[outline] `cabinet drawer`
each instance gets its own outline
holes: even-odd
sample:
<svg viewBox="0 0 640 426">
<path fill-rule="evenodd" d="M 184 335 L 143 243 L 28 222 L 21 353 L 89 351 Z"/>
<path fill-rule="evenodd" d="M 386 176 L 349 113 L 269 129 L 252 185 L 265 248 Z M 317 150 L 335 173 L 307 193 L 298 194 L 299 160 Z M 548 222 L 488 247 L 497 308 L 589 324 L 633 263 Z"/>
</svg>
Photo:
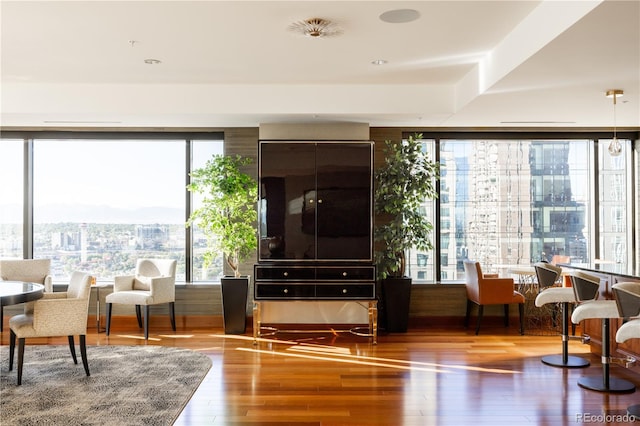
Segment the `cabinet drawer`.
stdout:
<svg viewBox="0 0 640 426">
<path fill-rule="evenodd" d="M 291 299 L 314 298 L 316 286 L 314 285 L 292 284 L 275 284 L 255 283 L 255 295 L 256 299 L 266 298 L 273 299 Z"/>
<path fill-rule="evenodd" d="M 316 269 L 316 279 L 321 280 L 375 280 L 375 268 L 371 267 L 349 267 L 320 267 Z"/>
<path fill-rule="evenodd" d="M 259 266 L 255 268 L 255 279 L 260 280 L 311 280 L 315 279 L 315 270 L 312 268 L 303 268 L 281 267 L 261 267 Z"/>
<path fill-rule="evenodd" d="M 316 294 L 317 298 L 334 299 L 371 299 L 375 298 L 375 283 L 369 283 L 367 284 L 318 284 L 316 287 Z"/>
</svg>

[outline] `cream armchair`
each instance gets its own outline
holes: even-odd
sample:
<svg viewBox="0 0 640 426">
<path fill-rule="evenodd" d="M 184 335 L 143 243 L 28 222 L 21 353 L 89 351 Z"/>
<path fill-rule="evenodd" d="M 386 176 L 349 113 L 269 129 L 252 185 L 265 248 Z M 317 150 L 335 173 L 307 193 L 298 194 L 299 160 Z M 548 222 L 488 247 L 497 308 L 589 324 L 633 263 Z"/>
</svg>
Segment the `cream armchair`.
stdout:
<svg viewBox="0 0 640 426">
<path fill-rule="evenodd" d="M 21 385 L 24 351 L 26 338 L 41 337 L 67 336 L 72 357 L 75 364 L 77 363 L 74 340 L 74 336 L 78 335 L 80 339 L 80 350 L 84 368 L 87 376 L 90 376 L 86 353 L 86 335 L 89 300 L 91 289 L 91 275 L 81 272 L 72 272 L 70 283 L 66 292 L 45 293 L 42 299 L 33 302 L 33 312 L 14 316 L 9 320 L 10 330 L 10 351 L 9 370 L 13 370 L 13 363 L 16 339 L 18 339 L 18 360 L 17 385 Z"/>
<path fill-rule="evenodd" d="M 50 275 L 50 259 L 13 259 L 11 260 L 0 260 L 0 279 L 4 281 L 21 281 L 38 283 L 45 285 L 45 292 L 53 292 L 52 278 Z M 0 331 L 3 330 L 3 310 L 0 304 Z M 30 302 L 27 309 L 31 310 Z"/>
<path fill-rule="evenodd" d="M 154 305 L 168 303 L 169 307 L 172 330 L 176 331 L 175 318 L 175 283 L 176 261 L 169 259 L 138 259 L 136 267 L 135 275 L 127 276 L 117 276 L 114 280 L 114 291 L 105 298 L 107 319 L 106 326 L 106 336 L 110 335 L 112 304 L 135 305 L 137 319 L 139 327 L 144 329 L 145 341 L 148 337 L 149 306 Z M 144 327 L 141 316 L 141 306 L 144 306 Z"/>
</svg>

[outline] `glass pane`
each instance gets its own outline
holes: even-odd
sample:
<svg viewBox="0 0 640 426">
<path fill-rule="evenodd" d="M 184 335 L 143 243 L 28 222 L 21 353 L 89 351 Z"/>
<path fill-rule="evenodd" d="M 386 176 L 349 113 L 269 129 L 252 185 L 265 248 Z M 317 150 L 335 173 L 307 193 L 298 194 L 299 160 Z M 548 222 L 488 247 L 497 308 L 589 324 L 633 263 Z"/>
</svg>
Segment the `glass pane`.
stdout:
<svg viewBox="0 0 640 426">
<path fill-rule="evenodd" d="M 172 258 L 178 260 L 177 281 L 183 281 L 185 276 L 185 141 L 93 140 L 35 140 L 34 145 L 34 258 L 52 258 L 52 274 L 55 280 L 66 281 L 74 269 L 90 271 L 102 280 L 133 273 L 137 259 L 144 257 Z"/>
<path fill-rule="evenodd" d="M 467 259 L 480 261 L 487 272 L 501 272 L 514 264 L 529 264 L 540 260 L 557 261 L 566 256 L 577 262 L 587 260 L 588 223 L 589 165 L 589 141 L 539 141 L 443 140 L 440 145 L 442 169 L 441 190 L 441 213 L 440 221 L 442 252 L 442 280 L 462 280 L 464 276 L 463 261 Z"/>
<path fill-rule="evenodd" d="M 599 196 L 600 222 L 599 226 L 600 244 L 600 260 L 609 262 L 622 263 L 628 263 L 627 246 L 630 242 L 627 238 L 627 231 L 630 227 L 630 218 L 627 213 L 629 202 L 627 198 L 628 187 L 627 178 L 627 154 L 630 148 L 630 141 L 621 141 L 623 148 L 622 153 L 616 157 L 612 157 L 608 152 L 607 148 L 610 141 L 602 141 L 598 144 L 599 152 Z"/>
<path fill-rule="evenodd" d="M 406 275 L 413 278 L 414 282 L 435 283 L 435 273 L 434 262 L 436 261 L 433 250 L 426 252 L 415 249 L 409 250 L 407 261 Z M 431 234 L 432 245 L 436 246 L 437 227 L 439 226 L 435 222 L 435 210 L 436 200 L 426 200 L 422 206 L 424 214 L 433 225 L 434 229 Z M 431 160 L 434 160 L 435 140 L 423 140 L 423 149 L 428 155 Z M 442 229 L 441 244 L 448 238 L 448 227 Z M 446 222 L 446 218 L 443 212 L 442 223 Z M 447 249 L 443 245 L 443 252 Z"/>
<path fill-rule="evenodd" d="M 202 231 L 195 225 L 192 230 L 192 256 L 193 262 L 192 281 L 218 281 L 223 274 L 223 260 L 222 255 L 216 257 L 207 269 L 203 267 L 204 261 L 203 254 L 206 250 L 207 246 L 207 241 Z M 211 141 L 199 140 L 192 142 L 192 170 L 204 167 L 207 161 L 215 155 L 223 155 L 223 140 L 217 140 Z M 192 209 L 196 209 L 201 206 L 202 195 L 194 193 L 192 195 Z"/>
<path fill-rule="evenodd" d="M 0 182 L 4 183 L 0 187 L 0 258 L 23 258 L 23 194 L 24 190 L 23 181 L 23 153 L 24 141 L 18 140 L 1 139 L 0 144 Z"/>
</svg>

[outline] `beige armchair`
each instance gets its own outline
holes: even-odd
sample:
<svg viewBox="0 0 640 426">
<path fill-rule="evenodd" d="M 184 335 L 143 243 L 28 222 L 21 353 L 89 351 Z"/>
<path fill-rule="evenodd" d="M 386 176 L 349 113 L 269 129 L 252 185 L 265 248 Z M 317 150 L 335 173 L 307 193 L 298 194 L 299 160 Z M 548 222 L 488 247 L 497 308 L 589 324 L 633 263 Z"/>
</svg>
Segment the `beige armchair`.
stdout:
<svg viewBox="0 0 640 426">
<path fill-rule="evenodd" d="M 45 285 L 45 292 L 53 292 L 52 278 L 50 275 L 50 259 L 13 259 L 11 260 L 0 260 L 0 279 L 4 281 L 21 281 L 38 283 Z M 0 331 L 3 330 L 3 309 L 0 304 Z M 32 309 L 29 305 L 28 310 Z"/>
<path fill-rule="evenodd" d="M 18 339 L 18 360 L 17 385 L 21 385 L 24 351 L 26 338 L 41 337 L 67 336 L 72 357 L 75 364 L 78 364 L 75 351 L 74 336 L 79 334 L 80 340 L 80 350 L 84 368 L 87 376 L 90 376 L 86 353 L 86 335 L 89 299 L 91 290 L 91 276 L 82 272 L 72 272 L 70 283 L 66 292 L 45 293 L 42 299 L 33 302 L 33 312 L 14 316 L 9 320 L 10 330 L 10 351 L 9 370 L 12 370 L 16 339 Z"/>
<path fill-rule="evenodd" d="M 148 337 L 149 306 L 154 305 L 168 303 L 169 307 L 172 330 L 176 331 L 175 318 L 175 283 L 176 261 L 169 259 L 138 259 L 136 267 L 135 275 L 114 277 L 114 291 L 105 298 L 107 314 L 106 335 L 110 335 L 112 304 L 135 305 L 138 324 L 140 328 L 144 328 L 144 336 L 146 341 Z M 141 306 L 144 306 L 144 327 L 141 316 Z"/>
</svg>

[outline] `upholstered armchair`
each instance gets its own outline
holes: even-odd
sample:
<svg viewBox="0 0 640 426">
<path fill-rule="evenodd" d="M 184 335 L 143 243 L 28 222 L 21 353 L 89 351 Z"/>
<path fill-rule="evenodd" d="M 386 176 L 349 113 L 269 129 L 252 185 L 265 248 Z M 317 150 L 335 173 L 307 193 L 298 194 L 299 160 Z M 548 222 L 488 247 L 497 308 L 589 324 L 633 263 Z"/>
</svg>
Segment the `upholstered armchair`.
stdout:
<svg viewBox="0 0 640 426">
<path fill-rule="evenodd" d="M 90 376 L 86 353 L 86 335 L 89 300 L 91 289 L 91 276 L 81 272 L 73 272 L 66 292 L 45 293 L 43 297 L 33 302 L 33 308 L 32 312 L 14 316 L 9 321 L 10 331 L 10 353 L 9 370 L 13 370 L 13 363 L 16 339 L 18 340 L 18 360 L 17 385 L 21 385 L 24 351 L 26 338 L 68 336 L 68 341 L 73 361 L 77 365 L 74 336 L 78 334 L 80 341 L 80 350 L 84 368 L 87 376 Z"/>
<path fill-rule="evenodd" d="M 0 279 L 4 281 L 21 281 L 37 283 L 45 285 L 45 292 L 53 292 L 52 278 L 50 275 L 50 259 L 13 259 L 11 260 L 0 260 Z M 0 330 L 3 330 L 3 310 L 0 304 Z M 31 302 L 27 306 L 27 310 L 31 310 Z"/>
<path fill-rule="evenodd" d="M 503 304 L 504 308 L 504 325 L 508 328 L 509 320 L 509 305 L 515 303 L 519 304 L 520 333 L 524 335 L 524 307 L 525 299 L 523 295 L 516 290 L 513 278 L 499 278 L 492 274 L 484 275 L 479 262 L 471 261 L 464 261 L 465 276 L 467 295 L 467 304 L 465 320 L 465 328 L 468 327 L 469 319 L 473 304 L 478 305 L 478 313 L 477 324 L 475 334 L 478 334 L 485 305 Z"/>
<path fill-rule="evenodd" d="M 106 335 L 110 334 L 112 308 L 113 304 L 135 305 L 137 319 L 139 327 L 143 328 L 141 313 L 141 306 L 144 306 L 144 331 L 145 341 L 148 337 L 149 306 L 168 303 L 169 307 L 172 330 L 176 331 L 175 318 L 175 283 L 176 261 L 169 259 L 138 259 L 136 267 L 135 275 L 114 277 L 114 291 L 105 298 L 107 312 Z"/>
</svg>

